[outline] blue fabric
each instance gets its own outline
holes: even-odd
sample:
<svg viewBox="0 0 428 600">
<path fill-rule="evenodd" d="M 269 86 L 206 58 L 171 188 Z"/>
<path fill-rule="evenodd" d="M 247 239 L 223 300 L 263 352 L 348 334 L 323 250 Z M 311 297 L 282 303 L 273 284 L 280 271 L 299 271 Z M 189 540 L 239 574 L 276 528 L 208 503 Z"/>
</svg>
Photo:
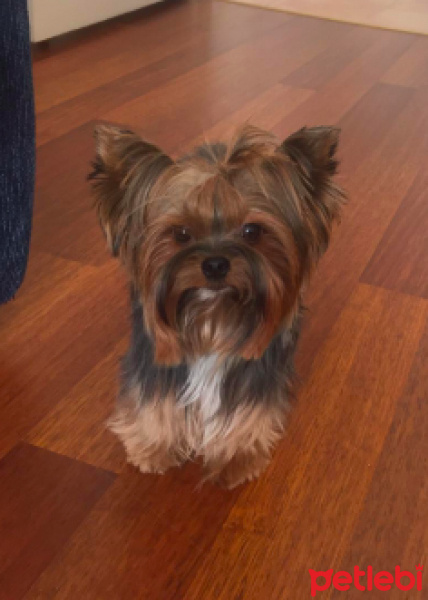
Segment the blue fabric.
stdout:
<svg viewBox="0 0 428 600">
<path fill-rule="evenodd" d="M 0 0 L 0 304 L 12 298 L 21 284 L 26 270 L 30 239 L 34 183 L 35 153 L 34 110 L 29 25 L 26 0 Z"/>
</svg>

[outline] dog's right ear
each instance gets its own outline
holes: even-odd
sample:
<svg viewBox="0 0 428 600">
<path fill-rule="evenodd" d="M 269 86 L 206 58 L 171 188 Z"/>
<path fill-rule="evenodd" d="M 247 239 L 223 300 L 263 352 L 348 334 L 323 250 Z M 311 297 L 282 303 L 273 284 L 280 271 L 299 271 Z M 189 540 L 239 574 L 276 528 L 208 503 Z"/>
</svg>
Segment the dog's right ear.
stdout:
<svg viewBox="0 0 428 600">
<path fill-rule="evenodd" d="M 173 164 L 172 160 L 157 147 L 143 140 L 133 132 L 112 125 L 100 124 L 95 129 L 96 155 L 92 171 L 87 178 L 92 181 L 95 194 L 97 211 L 111 251 L 114 256 L 131 257 L 141 239 L 147 202 L 153 186 L 164 171 Z"/>
</svg>

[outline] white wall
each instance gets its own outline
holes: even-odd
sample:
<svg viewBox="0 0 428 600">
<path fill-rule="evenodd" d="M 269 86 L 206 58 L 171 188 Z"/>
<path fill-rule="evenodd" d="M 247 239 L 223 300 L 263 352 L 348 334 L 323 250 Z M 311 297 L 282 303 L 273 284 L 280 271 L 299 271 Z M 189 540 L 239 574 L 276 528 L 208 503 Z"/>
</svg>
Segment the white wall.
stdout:
<svg viewBox="0 0 428 600">
<path fill-rule="evenodd" d="M 115 16 L 152 4 L 160 0 L 29 0 L 29 8 L 31 27 L 31 37 L 34 42 L 41 41 Z"/>
</svg>

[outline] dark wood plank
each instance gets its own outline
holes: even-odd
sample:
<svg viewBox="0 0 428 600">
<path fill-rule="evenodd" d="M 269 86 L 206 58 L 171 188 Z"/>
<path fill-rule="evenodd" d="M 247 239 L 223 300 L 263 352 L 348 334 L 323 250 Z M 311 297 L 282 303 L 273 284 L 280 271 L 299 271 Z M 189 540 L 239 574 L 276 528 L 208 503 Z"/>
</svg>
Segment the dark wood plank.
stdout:
<svg viewBox="0 0 428 600">
<path fill-rule="evenodd" d="M 116 437 L 106 429 L 106 422 L 113 411 L 118 388 L 119 357 L 125 353 L 128 339 L 122 341 L 93 368 L 86 376 L 81 378 L 68 394 L 64 395 L 39 423 L 28 433 L 27 440 L 33 444 L 111 471 L 120 472 L 126 467 L 125 450 Z"/>
<path fill-rule="evenodd" d="M 120 476 L 64 550 L 52 563 L 25 597 L 25 600 L 72 599 L 79 597 L 89 600 L 132 598 L 136 600 L 152 598 L 167 600 L 176 600 L 183 597 L 184 591 L 191 580 L 196 566 L 209 549 L 239 492 L 232 493 L 208 486 L 199 491 L 195 489 L 198 479 L 195 469 L 191 467 L 172 471 L 163 476 L 149 475 L 143 476 L 132 469 Z"/>
<path fill-rule="evenodd" d="M 97 219 L 87 178 L 95 152 L 93 136 L 95 122 L 89 122 L 65 135 L 61 136 L 39 149 L 36 176 L 35 205 L 32 241 L 32 249 L 68 259 L 94 265 L 104 265 L 110 258 L 106 248 L 106 244 Z"/>
<path fill-rule="evenodd" d="M 2 417 L 0 421 L 0 453 L 6 451 L 33 426 L 83 377 L 108 353 L 112 351 L 126 331 L 127 315 L 127 295 L 126 286 L 121 284 L 115 263 L 111 262 L 98 270 L 88 267 L 73 269 L 66 265 L 64 269 L 69 269 L 70 278 L 65 281 L 57 280 L 50 290 L 33 300 L 24 302 L 26 310 L 21 312 L 10 321 L 6 320 L 2 328 L 0 409 Z"/>
<path fill-rule="evenodd" d="M 240 598 L 261 600 L 267 597 L 277 600 L 296 597 L 310 597 L 308 569 L 323 570 L 338 567 L 344 551 L 349 547 L 354 526 L 373 478 L 374 470 L 394 415 L 394 411 L 405 386 L 427 317 L 428 306 L 425 301 L 361 285 L 353 295 L 318 357 L 307 383 L 299 395 L 299 402 L 291 417 L 287 435 L 266 474 L 257 482 L 246 487 L 238 499 L 211 550 L 203 562 L 184 600 L 208 597 L 221 599 Z"/>
<path fill-rule="evenodd" d="M 23 597 L 34 582 L 61 549 L 79 525 L 114 481 L 115 475 L 28 445 L 20 444 L 0 461 L 0 599 L 5 600 L 18 600 Z"/>
<path fill-rule="evenodd" d="M 361 280 L 373 284 L 426 298 L 428 298 L 428 205 L 426 192 L 428 184 L 428 174 L 425 166 L 413 185 L 403 200 L 363 274 Z"/>
</svg>

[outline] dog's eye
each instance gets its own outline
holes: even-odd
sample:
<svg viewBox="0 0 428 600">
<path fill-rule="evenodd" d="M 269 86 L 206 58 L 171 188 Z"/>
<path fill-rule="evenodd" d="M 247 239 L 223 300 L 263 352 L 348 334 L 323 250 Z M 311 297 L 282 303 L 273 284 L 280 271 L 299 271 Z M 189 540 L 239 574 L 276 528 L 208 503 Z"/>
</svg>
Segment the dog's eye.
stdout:
<svg viewBox="0 0 428 600">
<path fill-rule="evenodd" d="M 178 227 L 174 228 L 174 237 L 176 242 L 182 244 L 187 243 L 191 238 L 191 234 L 189 230 L 185 227 L 179 226 L 181 227 Z"/>
<path fill-rule="evenodd" d="M 259 224 L 255 223 L 248 223 L 243 226 L 242 235 L 245 240 L 250 243 L 256 243 L 260 237 L 262 232 L 262 228 Z"/>
</svg>

